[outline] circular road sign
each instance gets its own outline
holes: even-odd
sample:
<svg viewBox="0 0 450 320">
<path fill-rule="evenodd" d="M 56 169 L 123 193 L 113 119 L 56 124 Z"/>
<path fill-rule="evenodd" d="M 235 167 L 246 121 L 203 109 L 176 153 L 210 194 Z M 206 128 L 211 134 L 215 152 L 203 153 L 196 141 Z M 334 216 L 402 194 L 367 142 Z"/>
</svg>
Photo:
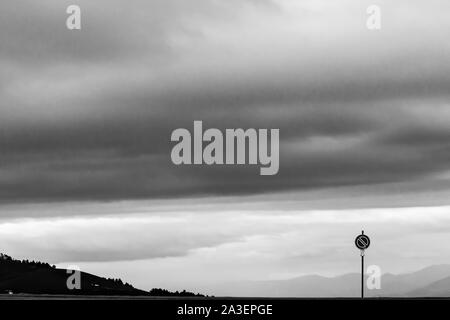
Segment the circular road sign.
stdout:
<svg viewBox="0 0 450 320">
<path fill-rule="evenodd" d="M 370 239 L 367 235 L 361 234 L 362 235 L 358 235 L 355 240 L 355 244 L 357 248 L 363 250 L 367 249 L 370 245 Z"/>
</svg>

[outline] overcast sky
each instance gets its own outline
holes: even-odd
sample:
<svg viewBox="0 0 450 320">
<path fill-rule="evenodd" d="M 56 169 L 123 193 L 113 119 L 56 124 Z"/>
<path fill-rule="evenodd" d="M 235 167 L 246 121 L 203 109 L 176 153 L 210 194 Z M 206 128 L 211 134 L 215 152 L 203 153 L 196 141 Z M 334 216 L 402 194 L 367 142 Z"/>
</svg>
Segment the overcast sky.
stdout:
<svg viewBox="0 0 450 320">
<path fill-rule="evenodd" d="M 450 262 L 435 244 L 436 240 L 448 242 L 450 189 L 450 44 L 448 40 L 450 3 L 444 0 L 416 1 L 234 0 L 30 1 L 3 0 L 0 7 L 0 234 L 1 251 L 17 257 L 42 259 L 55 263 L 77 263 L 100 274 L 120 276 L 146 288 L 195 284 L 238 278 L 281 278 L 306 273 L 332 274 L 358 270 L 352 239 L 363 227 L 375 237 L 372 260 L 386 270 L 402 272 L 430 264 Z M 182 127 L 192 130 L 193 120 L 202 120 L 204 128 L 280 128 L 280 170 L 276 176 L 260 176 L 258 166 L 173 166 L 170 157 L 172 130 Z M 82 31 L 68 31 L 65 25 L 66 7 L 78 3 L 82 13 Z M 375 3 L 382 9 L 382 30 L 372 32 L 366 28 L 366 8 Z"/>
</svg>

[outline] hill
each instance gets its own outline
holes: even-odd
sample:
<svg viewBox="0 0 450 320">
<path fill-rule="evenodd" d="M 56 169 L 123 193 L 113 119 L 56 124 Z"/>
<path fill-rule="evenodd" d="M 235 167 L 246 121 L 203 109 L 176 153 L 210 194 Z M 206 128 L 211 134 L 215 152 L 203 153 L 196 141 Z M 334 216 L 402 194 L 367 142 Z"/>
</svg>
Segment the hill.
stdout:
<svg viewBox="0 0 450 320">
<path fill-rule="evenodd" d="M 5 254 L 0 254 L 0 293 L 9 293 L 46 294 L 57 295 L 55 294 L 70 295 L 95 295 L 140 296 L 148 295 L 152 296 L 194 296 L 194 293 L 184 291 L 180 292 L 172 292 L 162 289 L 153 289 L 149 292 L 134 288 L 131 284 L 125 283 L 120 279 L 115 279 L 105 278 L 88 273 L 80 271 L 80 289 L 76 289 L 70 290 L 67 285 L 67 281 L 73 272 L 65 269 L 59 269 L 46 263 L 24 260 L 16 260 Z"/>
</svg>

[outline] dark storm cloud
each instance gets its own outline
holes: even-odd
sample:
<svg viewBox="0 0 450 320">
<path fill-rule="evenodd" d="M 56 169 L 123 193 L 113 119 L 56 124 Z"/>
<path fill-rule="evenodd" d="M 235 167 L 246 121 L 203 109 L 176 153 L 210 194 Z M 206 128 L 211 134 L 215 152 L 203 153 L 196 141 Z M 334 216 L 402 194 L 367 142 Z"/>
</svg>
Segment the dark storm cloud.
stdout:
<svg viewBox="0 0 450 320">
<path fill-rule="evenodd" d="M 3 44 L 0 56 L 6 62 L 32 68 L 39 68 L 51 66 L 58 64 L 77 64 L 103 61 L 130 55 L 135 51 L 144 48 L 144 44 L 131 40 L 126 34 L 134 29 L 131 25 L 120 26 L 116 23 L 120 18 L 120 13 L 115 10 L 111 11 L 106 11 L 101 15 L 96 15 L 94 19 L 90 19 L 90 8 L 95 6 L 83 1 L 79 4 L 86 5 L 87 10 L 83 12 L 83 21 L 86 21 L 86 25 L 82 25 L 90 32 L 78 33 L 68 33 L 65 28 L 66 8 L 73 2 L 67 1 L 44 1 L 39 2 L 33 1 L 22 1 L 14 3 L 9 1 L 2 4 L 0 24 L 0 35 Z M 153 43 L 147 43 L 149 48 L 158 49 L 159 52 L 165 52 L 164 39 L 157 35 L 162 33 L 155 32 L 151 37 Z"/>
<path fill-rule="evenodd" d="M 449 103 L 450 72 L 449 49 L 445 35 L 426 20 L 413 26 L 393 23 L 387 14 L 386 26 L 391 32 L 370 33 L 350 18 L 364 6 L 351 3 L 349 12 L 341 16 L 308 16 L 310 2 L 306 1 L 294 12 L 283 9 L 282 2 L 226 1 L 143 1 L 126 7 L 122 2 L 79 2 L 82 8 L 83 30 L 69 33 L 64 27 L 66 2 L 44 1 L 2 4 L 0 27 L 0 64 L 12 76 L 0 75 L 0 198 L 4 201 L 48 201 L 147 198 L 221 194 L 249 194 L 275 191 L 410 181 L 447 172 L 450 168 Z M 280 128 L 280 173 L 275 176 L 260 176 L 257 166 L 174 166 L 170 159 L 170 133 L 179 126 L 191 129 L 193 120 L 203 120 L 204 127 L 231 128 Z M 338 27 L 326 34 L 313 24 L 315 18 L 322 23 L 337 23 Z M 304 19 L 293 22 L 286 18 L 299 13 Z M 405 37 L 420 30 L 421 38 Z M 405 10 L 407 2 L 399 2 L 398 8 Z M 387 12 L 396 8 L 386 3 Z"/>
<path fill-rule="evenodd" d="M 187 4 L 183 1 L 176 0 L 166 1 L 157 0 L 149 1 L 137 0 L 125 6 L 121 0 L 101 1 L 78 0 L 74 1 L 65 0 L 61 1 L 50 0 L 34 1 L 27 0 L 16 2 L 10 0 L 2 2 L 0 16 L 0 37 L 3 43 L 0 57 L 10 63 L 25 63 L 27 67 L 40 67 L 50 64 L 92 62 L 99 63 L 105 60 L 131 58 L 144 54 L 156 58 L 170 55 L 170 49 L 168 43 L 168 36 L 174 32 L 180 32 L 180 19 L 191 16 L 216 16 L 223 10 L 222 16 L 233 16 L 236 9 L 230 10 L 228 5 L 217 6 L 204 1 L 194 0 Z M 65 23 L 67 17 L 66 8 L 74 4 L 82 7 L 82 28 L 87 32 L 66 32 Z M 271 1 L 257 1 L 264 5 L 268 5 Z"/>
</svg>

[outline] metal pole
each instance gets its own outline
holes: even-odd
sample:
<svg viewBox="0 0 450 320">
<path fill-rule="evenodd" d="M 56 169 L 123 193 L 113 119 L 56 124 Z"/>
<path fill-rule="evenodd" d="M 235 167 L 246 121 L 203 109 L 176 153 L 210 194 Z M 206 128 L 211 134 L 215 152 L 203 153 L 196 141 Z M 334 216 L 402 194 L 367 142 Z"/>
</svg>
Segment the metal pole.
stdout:
<svg viewBox="0 0 450 320">
<path fill-rule="evenodd" d="M 364 296 L 364 250 L 361 250 L 361 297 L 363 300 Z"/>
<path fill-rule="evenodd" d="M 361 250 L 361 299 L 365 298 L 364 297 L 364 250 Z M 361 234 L 364 235 L 364 231 L 363 229 Z"/>
</svg>

